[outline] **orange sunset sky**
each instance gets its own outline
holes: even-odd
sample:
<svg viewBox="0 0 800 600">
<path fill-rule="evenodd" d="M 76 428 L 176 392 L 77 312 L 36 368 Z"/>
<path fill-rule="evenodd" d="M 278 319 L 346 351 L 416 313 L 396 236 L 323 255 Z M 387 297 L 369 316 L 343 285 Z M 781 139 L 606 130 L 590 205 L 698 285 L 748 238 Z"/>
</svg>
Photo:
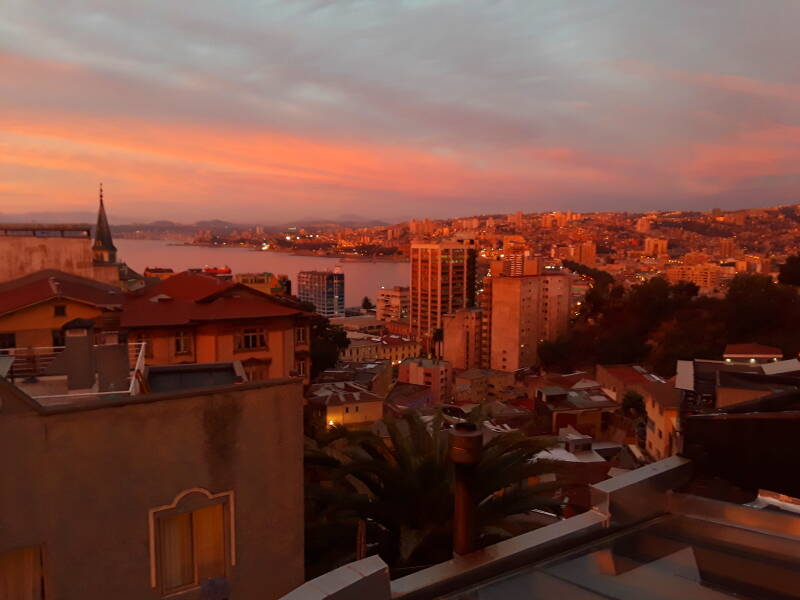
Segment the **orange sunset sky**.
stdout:
<svg viewBox="0 0 800 600">
<path fill-rule="evenodd" d="M 157 2 L 6 0 L 0 4 L 0 216 L 53 212 L 91 214 L 95 209 L 97 183 L 103 180 L 110 214 L 115 222 L 169 219 L 186 222 L 209 218 L 268 223 L 307 218 L 335 219 L 347 216 L 388 221 L 520 210 L 630 210 L 759 206 L 800 202 L 800 3 L 795 0 L 557 1 L 348 1 L 342 0 Z"/>
</svg>

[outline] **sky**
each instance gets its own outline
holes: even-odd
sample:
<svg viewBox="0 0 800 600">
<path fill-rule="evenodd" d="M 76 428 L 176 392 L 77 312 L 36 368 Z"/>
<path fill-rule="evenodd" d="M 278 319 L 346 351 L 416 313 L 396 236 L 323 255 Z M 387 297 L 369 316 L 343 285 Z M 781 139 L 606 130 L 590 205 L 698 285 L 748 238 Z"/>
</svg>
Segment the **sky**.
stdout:
<svg viewBox="0 0 800 600">
<path fill-rule="evenodd" d="M 240 222 L 270 223 L 301 219 L 363 218 L 391 221 L 510 212 L 739 208 L 800 202 L 800 3 L 796 0 L 596 0 L 592 1 L 492 0 L 191 0 L 1 0 L 0 5 L 0 214 L 52 211 L 94 211 L 101 180 L 111 221 L 170 219 L 183 222 L 217 218 Z"/>
</svg>

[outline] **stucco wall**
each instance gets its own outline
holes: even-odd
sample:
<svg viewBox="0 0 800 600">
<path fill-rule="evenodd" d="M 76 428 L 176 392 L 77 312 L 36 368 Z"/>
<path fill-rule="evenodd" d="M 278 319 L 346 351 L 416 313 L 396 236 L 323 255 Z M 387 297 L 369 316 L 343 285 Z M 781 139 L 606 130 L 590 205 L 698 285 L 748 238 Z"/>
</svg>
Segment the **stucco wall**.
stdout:
<svg viewBox="0 0 800 600">
<path fill-rule="evenodd" d="M 63 237 L 6 236 L 0 235 L 0 255 L 3 259 L 0 263 L 0 283 L 18 278 L 45 269 L 54 269 L 115 285 L 120 285 L 118 268 L 114 265 L 102 266 L 94 266 L 91 248 L 92 240 L 84 237 Z"/>
<path fill-rule="evenodd" d="M 150 587 L 149 510 L 172 503 L 180 492 L 199 486 L 215 494 L 231 491 L 235 494 L 235 529 L 237 564 L 228 568 L 233 598 L 277 598 L 303 582 L 302 390 L 299 382 L 248 385 L 216 392 L 106 408 L 45 416 L 29 411 L 15 414 L 9 401 L 0 410 L 0 552 L 19 547 L 42 545 L 47 600 L 139 600 L 161 598 L 159 590 Z M 195 592 L 175 598 L 196 598 Z"/>
<path fill-rule="evenodd" d="M 16 333 L 16 347 L 47 347 L 52 346 L 52 331 L 60 329 L 64 324 L 75 318 L 93 319 L 101 314 L 101 310 L 92 306 L 66 299 L 52 300 L 11 313 L 0 317 L 0 333 Z M 54 316 L 54 305 L 61 305 L 66 307 L 66 316 Z"/>
<path fill-rule="evenodd" d="M 147 363 L 153 365 L 161 365 L 191 362 L 208 362 L 243 361 L 249 358 L 269 359 L 268 378 L 287 377 L 294 366 L 294 322 L 290 319 L 271 319 L 231 322 L 209 323 L 184 329 L 193 333 L 193 353 L 176 355 L 174 351 L 174 338 L 178 328 L 151 328 L 131 329 L 130 333 L 136 340 L 140 334 L 146 336 L 151 346 L 150 356 L 147 357 Z M 237 331 L 247 327 L 260 327 L 266 330 L 268 348 L 264 350 L 242 351 L 235 351 L 235 338 Z"/>
<path fill-rule="evenodd" d="M 0 236 L 0 254 L 4 259 L 0 263 L 0 282 L 11 280 L 44 269 L 57 269 L 87 277 L 93 277 L 91 242 L 90 238 L 65 238 L 55 237 L 39 238 L 31 236 Z"/>
</svg>

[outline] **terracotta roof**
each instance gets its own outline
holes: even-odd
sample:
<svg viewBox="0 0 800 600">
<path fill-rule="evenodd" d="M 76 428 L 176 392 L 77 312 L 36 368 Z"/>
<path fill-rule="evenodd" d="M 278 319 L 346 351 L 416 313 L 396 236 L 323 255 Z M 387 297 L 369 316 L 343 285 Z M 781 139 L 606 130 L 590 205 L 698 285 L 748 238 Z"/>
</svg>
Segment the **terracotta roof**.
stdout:
<svg viewBox="0 0 800 600">
<path fill-rule="evenodd" d="M 773 356 L 783 356 L 783 351 L 779 348 L 753 343 L 744 343 L 742 344 L 728 344 L 725 349 L 724 354 L 726 356 L 744 356 L 749 357 L 762 355 Z"/>
<path fill-rule="evenodd" d="M 56 270 L 43 270 L 20 278 L 0 284 L 0 314 L 4 314 L 53 299 L 69 299 L 100 307 L 118 307 L 123 304 L 125 296 L 119 288 L 72 274 Z"/>
<path fill-rule="evenodd" d="M 125 328 L 186 325 L 194 323 L 219 320 L 254 319 L 302 315 L 303 311 L 283 304 L 269 296 L 242 284 L 223 281 L 213 276 L 184 272 L 147 287 L 139 295 L 129 298 L 123 308 L 121 326 Z"/>
<path fill-rule="evenodd" d="M 644 384 L 650 382 L 643 373 L 638 370 L 632 365 L 611 365 L 607 366 L 603 365 L 603 369 L 607 371 L 611 375 L 626 385 Z"/>
</svg>

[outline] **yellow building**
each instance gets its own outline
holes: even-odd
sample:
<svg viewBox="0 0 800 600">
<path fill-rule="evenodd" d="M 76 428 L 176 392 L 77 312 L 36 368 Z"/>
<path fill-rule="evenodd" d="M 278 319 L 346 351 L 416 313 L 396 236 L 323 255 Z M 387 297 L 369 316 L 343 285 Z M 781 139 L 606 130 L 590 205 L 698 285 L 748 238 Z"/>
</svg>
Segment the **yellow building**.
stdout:
<svg viewBox="0 0 800 600">
<path fill-rule="evenodd" d="M 655 460 L 661 460 L 677 453 L 676 441 L 680 404 L 680 392 L 670 383 L 649 382 L 645 384 L 638 384 L 631 387 L 642 395 L 647 417 L 646 440 L 645 447 L 649 455 Z"/>
<path fill-rule="evenodd" d="M 308 382 L 310 370 L 308 317 L 300 309 L 243 285 L 223 281 L 213 276 L 184 272 L 149 287 L 125 304 L 122 311 L 121 328 L 128 333 L 131 341 L 147 343 L 147 364 L 155 365 L 241 361 L 251 382 L 299 375 Z"/>
<path fill-rule="evenodd" d="M 715 264 L 696 264 L 694 265 L 683 265 L 671 267 L 666 270 L 667 279 L 670 283 L 675 284 L 682 282 L 689 282 L 693 283 L 703 290 L 710 290 L 718 288 L 722 279 L 722 270 L 720 266 Z"/>
<path fill-rule="evenodd" d="M 266 294 L 277 295 L 291 295 L 291 282 L 287 275 L 277 275 L 267 272 L 261 273 L 241 273 L 233 275 L 233 281 L 237 283 L 241 283 Z"/>
<path fill-rule="evenodd" d="M 317 428 L 322 428 L 343 425 L 349 428 L 364 428 L 383 417 L 383 398 L 360 385 L 350 381 L 335 382 L 316 384 L 309 387 L 306 397 L 311 420 Z"/>
<path fill-rule="evenodd" d="M 45 352 L 52 352 L 52 347 L 64 346 L 62 328 L 65 323 L 77 318 L 94 320 L 105 313 L 118 313 L 126 297 L 117 287 L 72 274 L 54 270 L 43 270 L 0 285 L 0 349 L 7 348 L 27 349 L 38 348 Z"/>
</svg>

